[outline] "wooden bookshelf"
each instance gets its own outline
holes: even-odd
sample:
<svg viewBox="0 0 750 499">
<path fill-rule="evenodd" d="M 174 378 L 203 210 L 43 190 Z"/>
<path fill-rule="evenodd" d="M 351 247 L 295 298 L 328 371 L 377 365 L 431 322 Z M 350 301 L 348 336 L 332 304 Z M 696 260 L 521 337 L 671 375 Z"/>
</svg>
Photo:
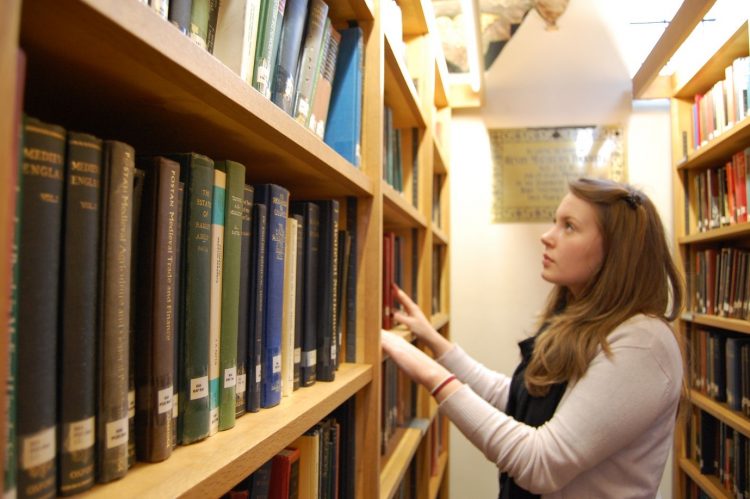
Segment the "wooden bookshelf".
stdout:
<svg viewBox="0 0 750 499">
<path fill-rule="evenodd" d="M 364 31 L 361 164 L 355 167 L 315 135 L 255 91 L 215 57 L 199 47 L 151 9 L 136 0 L 8 0 L 0 20 L 0 68 L 4 75 L 15 75 L 16 50 L 22 46 L 28 58 L 25 111 L 48 122 L 128 143 L 138 152 L 195 151 L 216 159 L 230 158 L 247 166 L 246 183 L 274 182 L 289 189 L 293 199 L 358 198 L 357 231 L 356 362 L 342 364 L 333 383 L 318 382 L 283 399 L 280 406 L 240 417 L 235 427 L 192 445 L 177 448 L 168 460 L 154 464 L 137 463 L 121 481 L 96 486 L 85 495 L 121 497 L 201 497 L 221 495 L 345 401 L 354 397 L 357 430 L 356 497 L 371 498 L 390 495 L 424 442 L 424 432 L 417 425 L 429 412 L 418 414 L 386 461 L 380 457 L 381 353 L 379 334 L 382 302 L 382 253 L 384 228 L 417 230 L 417 263 L 414 269 L 419 305 L 428 308 L 431 298 L 431 246 L 449 244 L 448 228 L 435 229 L 431 214 L 433 173 L 448 174 L 446 144 L 437 144 L 433 132 L 438 118 L 445 127 L 450 120 L 443 59 L 430 28 L 434 23 L 431 4 L 428 0 L 401 2 L 404 13 L 404 39 L 427 61 L 413 68 L 396 54 L 382 27 L 381 3 L 370 0 L 329 0 L 329 17 L 337 28 L 356 20 Z M 417 206 L 383 182 L 383 106 L 393 107 L 396 127 L 419 129 Z M 0 262 L 0 284 L 9 280 L 9 239 L 13 226 L 10 202 L 0 206 Z M 10 112 L 0 119 L 0 155 L 8 159 L 16 143 Z M 14 108 L 14 77 L 0 81 L 0 100 L 5 110 Z M 15 185 L 9 168 L 0 169 L 0 200 L 10 200 Z M 0 365 L 8 358 L 8 335 L 0 336 Z M 439 318 L 440 328 L 449 329 L 447 297 Z M 5 419 L 1 419 L 0 454 L 5 451 Z M 443 195 L 443 221 L 449 218 L 447 188 Z M 5 391 L 0 396 L 0 410 L 7 403 Z M 9 298 L 2 294 L 0 301 L 8 310 Z M 449 272 L 447 256 L 442 271 Z"/>
<path fill-rule="evenodd" d="M 438 463 L 438 471 L 436 475 L 430 477 L 428 489 L 428 499 L 434 499 L 438 496 L 447 469 L 448 457 L 447 452 L 440 455 Z"/>
<path fill-rule="evenodd" d="M 693 199 L 695 176 L 710 168 L 721 167 L 732 158 L 733 154 L 750 146 L 750 116 L 739 120 L 721 133 L 699 146 L 694 143 L 693 107 L 696 95 L 707 93 L 716 82 L 725 79 L 725 69 L 734 59 L 750 54 L 747 18 L 735 32 L 729 34 L 719 49 L 704 61 L 697 61 L 689 73 L 677 73 L 670 78 L 669 85 L 671 104 L 674 210 L 675 259 L 686 279 L 689 297 L 695 296 L 695 262 L 698 249 L 730 246 L 745 247 L 750 237 L 750 224 L 746 223 L 725 226 L 698 233 L 696 218 L 697 199 Z M 685 0 L 667 29 L 633 80 L 634 97 L 644 95 L 659 71 L 680 46 L 715 2 Z M 687 497 L 691 481 L 711 497 L 731 497 L 719 482 L 718 477 L 702 475 L 697 465 L 686 456 L 687 445 L 692 436 L 685 421 L 679 420 L 676 429 L 674 453 L 674 476 L 673 497 Z M 750 321 L 702 314 L 696 309 L 688 309 L 680 316 L 675 325 L 686 340 L 701 326 L 718 332 L 750 334 Z M 750 419 L 696 390 L 690 390 L 690 401 L 695 408 L 714 417 L 745 435 L 750 431 Z M 686 357 L 695 358 L 700 353 L 689 351 Z M 691 341 L 685 341 L 687 348 L 691 349 Z"/>
</svg>

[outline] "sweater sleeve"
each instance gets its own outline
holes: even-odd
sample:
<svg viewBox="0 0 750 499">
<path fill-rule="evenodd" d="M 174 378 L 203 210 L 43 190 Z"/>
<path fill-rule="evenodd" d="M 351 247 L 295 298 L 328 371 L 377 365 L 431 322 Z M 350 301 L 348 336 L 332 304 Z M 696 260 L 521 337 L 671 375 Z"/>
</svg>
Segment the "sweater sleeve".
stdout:
<svg viewBox="0 0 750 499">
<path fill-rule="evenodd" d="M 673 345 L 661 344 L 654 346 L 647 335 L 642 335 L 636 340 L 618 341 L 614 331 L 610 336 L 611 358 L 601 353 L 595 357 L 584 377 L 571 387 L 551 420 L 537 429 L 518 422 L 490 405 L 465 385 L 441 403 L 440 412 L 447 415 L 469 440 L 503 471 L 507 471 L 519 485 L 533 493 L 544 494 L 560 490 L 580 473 L 596 465 L 631 442 L 649 428 L 664 412 L 675 408 L 680 394 L 681 364 L 679 351 L 672 337 Z"/>
<path fill-rule="evenodd" d="M 460 381 L 470 386 L 473 391 L 498 410 L 505 411 L 509 397 L 511 378 L 502 374 L 489 369 L 469 356 L 461 347 L 455 345 L 450 350 L 437 359 L 439 363 L 455 374 Z"/>
</svg>

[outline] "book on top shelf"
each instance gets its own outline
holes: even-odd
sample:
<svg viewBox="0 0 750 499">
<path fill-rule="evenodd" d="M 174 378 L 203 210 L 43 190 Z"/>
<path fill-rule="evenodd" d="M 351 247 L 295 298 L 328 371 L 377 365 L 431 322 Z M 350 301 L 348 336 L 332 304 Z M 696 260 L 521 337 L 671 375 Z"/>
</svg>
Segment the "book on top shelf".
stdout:
<svg viewBox="0 0 750 499">
<path fill-rule="evenodd" d="M 222 0 L 219 8 L 213 54 L 246 82 L 251 85 L 255 61 L 255 53 L 260 7 L 261 0 Z"/>
<path fill-rule="evenodd" d="M 288 114 L 293 116 L 294 110 L 295 84 L 299 59 L 299 55 L 307 11 L 308 0 L 286 0 L 285 10 L 278 49 L 277 63 L 274 69 L 271 90 L 271 100 Z"/>
</svg>

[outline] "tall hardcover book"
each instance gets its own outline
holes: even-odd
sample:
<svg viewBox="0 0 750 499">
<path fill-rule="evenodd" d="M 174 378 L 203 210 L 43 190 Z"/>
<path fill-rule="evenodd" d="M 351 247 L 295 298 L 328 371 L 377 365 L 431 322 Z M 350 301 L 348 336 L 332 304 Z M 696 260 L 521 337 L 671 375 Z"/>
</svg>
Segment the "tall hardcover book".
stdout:
<svg viewBox="0 0 750 499">
<path fill-rule="evenodd" d="M 220 344 L 222 313 L 223 261 L 224 230 L 226 187 L 226 173 L 218 168 L 214 172 L 213 197 L 211 215 L 211 273 L 209 335 L 209 382 L 210 418 L 209 435 L 215 434 L 219 429 L 220 366 Z"/>
<path fill-rule="evenodd" d="M 324 39 L 326 43 L 322 53 L 319 71 L 317 77 L 311 110 L 307 125 L 312 130 L 322 139 L 325 134 L 325 130 L 333 83 L 335 76 L 336 63 L 341 36 L 339 32 L 328 23 L 326 26 L 327 33 Z"/>
<path fill-rule="evenodd" d="M 65 145 L 65 129 L 26 116 L 23 125 L 23 149 L 21 179 L 21 203 L 20 218 L 24 228 L 21 232 L 19 246 L 19 259 L 17 349 L 17 409 L 16 418 L 18 458 L 17 463 L 17 492 L 20 497 L 34 497 L 53 496 L 56 492 L 56 441 L 56 385 L 55 381 L 57 336 L 60 239 L 62 222 Z"/>
<path fill-rule="evenodd" d="M 292 216 L 297 222 L 297 237 L 295 297 L 294 343 L 293 368 L 293 390 L 298 389 L 301 385 L 301 363 L 302 339 L 304 328 L 304 299 L 303 295 L 304 291 L 304 251 L 303 244 L 304 240 L 303 225 L 303 217 L 297 213 Z"/>
<path fill-rule="evenodd" d="M 317 301 L 318 310 L 317 351 L 317 365 L 316 374 L 317 380 L 328 381 L 333 381 L 335 377 L 337 317 L 338 263 L 338 230 L 339 204 L 337 200 L 316 201 L 319 208 L 320 220 L 319 228 L 320 238 L 320 248 L 318 270 L 318 283 L 319 289 Z"/>
<path fill-rule="evenodd" d="M 260 5 L 260 0 L 222 0 L 218 15 L 215 44 L 213 53 L 243 80 L 251 84 L 255 59 L 255 53 Z"/>
<path fill-rule="evenodd" d="M 329 9 L 324 0 L 311 0 L 309 6 L 309 12 L 306 23 L 304 39 L 300 56 L 295 92 L 294 115 L 295 119 L 302 124 L 306 124 L 308 120 L 312 103 L 313 88 L 315 83 L 317 64 L 321 49 L 325 26 Z"/>
<path fill-rule="evenodd" d="M 320 243 L 319 209 L 316 203 L 304 201 L 294 201 L 291 207 L 293 214 L 303 216 L 303 237 L 300 250 L 303 254 L 303 266 L 298 272 L 303 272 L 302 313 L 304 317 L 302 331 L 300 370 L 301 386 L 310 386 L 316 381 L 317 361 L 317 336 L 318 310 L 317 297 L 319 292 L 318 283 L 318 267 Z"/>
<path fill-rule="evenodd" d="M 293 392 L 294 386 L 294 335 L 296 306 L 297 254 L 297 220 L 290 216 L 286 221 L 285 262 L 285 268 L 283 286 L 283 308 L 281 352 L 281 384 L 282 396 L 289 396 Z"/>
<path fill-rule="evenodd" d="M 58 494 L 65 495 L 80 493 L 94 484 L 94 446 L 96 403 L 97 294 L 99 245 L 102 154 L 102 141 L 91 135 L 69 131 L 67 139 L 66 164 L 66 183 L 63 234 L 61 318 L 60 344 L 58 348 L 60 364 L 58 385 L 59 427 Z"/>
<path fill-rule="evenodd" d="M 300 498 L 315 498 L 322 497 L 319 493 L 320 489 L 319 487 L 321 448 L 321 427 L 319 423 L 306 432 L 296 440 L 291 446 L 300 450 L 299 489 Z"/>
<path fill-rule="evenodd" d="M 134 283 L 138 266 L 139 246 L 132 242 L 130 266 L 130 311 L 128 340 L 129 344 L 128 363 L 128 459 L 128 468 L 135 464 L 136 456 L 135 429 L 135 391 L 135 360 L 134 356 L 135 340 L 135 308 L 136 292 Z M 138 168 L 134 168 L 132 206 L 131 241 L 136 241 L 140 232 L 140 212 L 145 175 L 144 171 Z"/>
<path fill-rule="evenodd" d="M 251 219 L 254 190 L 251 185 L 244 185 L 243 194 L 241 242 L 240 261 L 240 278 L 238 308 L 237 355 L 237 367 L 236 400 L 235 414 L 238 418 L 246 412 L 247 374 L 247 360 L 249 325 L 249 319 L 248 315 L 250 305 L 249 288 L 251 263 L 250 265 L 251 245 Z"/>
<path fill-rule="evenodd" d="M 99 305 L 99 361 L 98 410 L 96 418 L 97 465 L 97 481 L 104 483 L 124 476 L 128 468 L 129 408 L 128 390 L 130 313 L 130 265 L 131 261 L 134 158 L 134 148 L 124 143 L 110 140 L 105 142 L 102 176 L 101 227 Z"/>
<path fill-rule="evenodd" d="M 16 425 L 17 373 L 17 357 L 18 289 L 18 253 L 21 226 L 20 219 L 21 203 L 20 194 L 23 141 L 22 111 L 25 82 L 26 57 L 24 51 L 19 48 L 17 52 L 16 74 L 16 90 L 13 108 L 13 146 L 9 152 L 8 162 L 11 167 L 11 176 L 12 188 L 7 207 L 12 214 L 11 225 L 7 234 L 11 242 L 9 273 L 9 298 L 6 405 L 3 415 L 5 424 L 5 452 L 3 456 L 3 495 L 14 496 L 18 493 L 16 488 L 17 466 Z"/>
<path fill-rule="evenodd" d="M 245 165 L 226 160 L 215 163 L 218 169 L 226 173 L 226 182 L 224 218 L 223 276 L 222 283 L 222 304 L 219 365 L 220 369 L 219 412 L 219 430 L 230 429 L 235 423 L 236 387 L 237 386 L 238 330 L 241 263 L 241 246 L 243 215 Z"/>
<path fill-rule="evenodd" d="M 299 471 L 300 449 L 289 447 L 276 454 L 272 459 L 269 498 L 270 499 L 290 499 L 299 497 Z"/>
<path fill-rule="evenodd" d="M 257 412 L 261 406 L 262 351 L 263 347 L 263 332 L 265 312 L 265 296 L 266 266 L 267 206 L 263 204 L 253 204 L 252 213 L 250 272 L 248 311 L 247 369 L 248 374 L 247 383 L 247 400 L 246 409 L 250 412 Z"/>
<path fill-rule="evenodd" d="M 169 6 L 168 19 L 173 25 L 185 35 L 189 35 L 190 31 L 190 27 L 192 7 L 192 0 L 169 0 Z"/>
<path fill-rule="evenodd" d="M 346 342 L 346 350 L 345 357 L 347 362 L 356 362 L 357 342 L 357 334 L 356 330 L 357 322 L 357 266 L 358 244 L 357 230 L 358 226 L 357 222 L 358 216 L 358 199 L 353 196 L 347 198 L 347 208 L 346 223 L 347 231 L 350 236 L 350 252 L 348 261 L 346 263 L 348 269 L 344 280 L 346 284 L 345 300 Z"/>
<path fill-rule="evenodd" d="M 180 280 L 180 320 L 178 334 L 180 338 L 180 351 L 178 359 L 180 378 L 178 429 L 178 441 L 183 444 L 195 442 L 207 437 L 209 432 L 209 342 L 210 292 L 211 216 L 214 170 L 213 161 L 208 157 L 193 153 L 169 156 L 180 164 L 180 177 L 185 189 L 182 222 Z"/>
<path fill-rule="evenodd" d="M 277 63 L 275 67 L 271 95 L 272 101 L 290 115 L 293 115 L 295 91 L 294 90 L 300 50 L 307 10 L 308 0 L 286 0 L 286 3 L 278 50 Z"/>
<path fill-rule="evenodd" d="M 183 237 L 184 205 L 185 193 L 184 182 L 178 181 L 177 206 L 175 237 L 176 242 L 174 266 L 176 274 L 175 283 L 175 292 L 176 298 L 174 305 L 175 336 L 173 342 L 173 377 L 172 418 L 173 422 L 171 443 L 173 449 L 179 444 L 178 426 L 180 414 L 179 408 L 180 386 L 180 378 L 182 367 L 180 361 L 182 349 L 182 332 L 181 328 L 182 310 L 182 263 L 184 250 L 182 246 Z"/>
<path fill-rule="evenodd" d="M 361 27 L 352 27 L 341 31 L 341 36 L 330 103 L 324 139 L 326 143 L 354 165 L 359 167 L 360 161 L 360 144 L 362 96 L 363 34 Z"/>
<path fill-rule="evenodd" d="M 135 438 L 137 458 L 142 461 L 157 462 L 168 458 L 172 452 L 174 373 L 174 348 L 177 325 L 176 311 L 178 270 L 177 265 L 177 254 L 179 250 L 179 240 L 177 236 L 180 168 L 178 163 L 162 156 L 138 158 L 138 165 L 145 173 L 145 178 L 140 217 L 138 242 L 139 262 L 134 286 L 137 291 L 135 307 L 135 356 L 136 414 Z"/>
<path fill-rule="evenodd" d="M 190 38 L 200 47 L 207 50 L 208 31 L 210 11 L 211 6 L 210 5 L 212 0 L 192 0 L 189 34 Z"/>
<path fill-rule="evenodd" d="M 276 65 L 276 60 L 285 6 L 285 0 L 261 0 L 261 6 L 256 46 L 255 63 L 252 85 L 266 98 L 271 98 L 272 79 Z"/>
<path fill-rule="evenodd" d="M 339 363 L 345 361 L 342 358 L 342 346 L 344 343 L 343 333 L 344 329 L 344 321 L 347 308 L 346 303 L 348 299 L 348 274 L 350 267 L 349 262 L 351 258 L 351 243 L 352 239 L 351 235 L 347 229 L 339 229 L 338 234 L 338 269 L 337 292 L 337 301 L 336 308 L 337 312 L 336 323 L 336 357 L 335 368 L 338 369 Z"/>
<path fill-rule="evenodd" d="M 281 393 L 281 332 L 283 316 L 283 288 L 285 257 L 286 221 L 288 214 L 289 190 L 275 184 L 262 184 L 255 186 L 255 203 L 267 206 L 268 216 L 266 234 L 264 317 L 261 356 L 261 407 L 271 407 L 280 403 Z"/>
</svg>

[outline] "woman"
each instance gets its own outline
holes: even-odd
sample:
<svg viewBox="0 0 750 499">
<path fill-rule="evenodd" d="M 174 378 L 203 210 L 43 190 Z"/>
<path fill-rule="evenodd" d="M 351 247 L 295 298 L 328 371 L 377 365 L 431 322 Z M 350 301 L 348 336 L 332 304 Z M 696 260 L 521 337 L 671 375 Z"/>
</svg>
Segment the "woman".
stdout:
<svg viewBox="0 0 750 499">
<path fill-rule="evenodd" d="M 541 236 L 544 248 L 542 278 L 554 284 L 535 336 L 519 343 L 522 359 L 512 378 L 486 369 L 433 329 L 415 303 L 402 290 L 396 292 L 405 312 L 395 312 L 395 319 L 409 327 L 435 354 L 436 362 L 399 336 L 382 331 L 382 348 L 409 376 L 430 390 L 440 404 L 440 410 L 502 471 L 500 498 L 550 497 L 594 498 L 651 498 L 655 497 L 670 448 L 678 405 L 683 387 L 683 365 L 679 340 L 668 324 L 681 311 L 683 292 L 682 283 L 670 253 L 659 216 L 650 200 L 640 190 L 610 181 L 583 178 L 569 183 L 569 192 L 560 203 L 552 227 Z"/>
</svg>

